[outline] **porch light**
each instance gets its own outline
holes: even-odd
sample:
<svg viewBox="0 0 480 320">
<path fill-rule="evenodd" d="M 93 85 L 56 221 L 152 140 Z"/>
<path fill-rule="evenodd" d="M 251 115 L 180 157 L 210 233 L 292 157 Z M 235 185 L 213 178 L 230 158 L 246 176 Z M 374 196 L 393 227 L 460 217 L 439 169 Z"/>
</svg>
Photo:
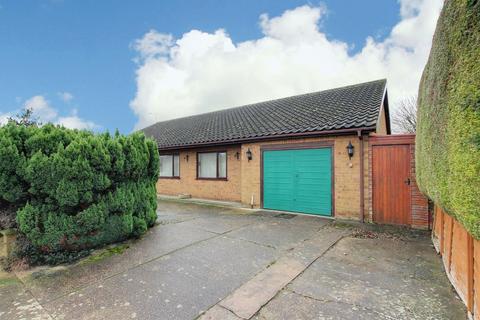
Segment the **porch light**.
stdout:
<svg viewBox="0 0 480 320">
<path fill-rule="evenodd" d="M 351 142 L 350 140 L 349 143 L 347 147 L 346 146 L 348 154 L 350 160 L 353 157 L 354 153 L 354 147 Z"/>
<path fill-rule="evenodd" d="M 240 158 L 240 152 L 237 151 L 235 155 L 236 159 L 239 160 Z"/>
<path fill-rule="evenodd" d="M 187 154 L 184 158 L 186 161 L 187 163 L 189 159 L 189 155 Z"/>
<path fill-rule="evenodd" d="M 249 148 L 246 152 L 246 154 L 248 161 L 252 160 L 253 156 L 252 158 L 252 153 L 250 149 Z"/>
</svg>

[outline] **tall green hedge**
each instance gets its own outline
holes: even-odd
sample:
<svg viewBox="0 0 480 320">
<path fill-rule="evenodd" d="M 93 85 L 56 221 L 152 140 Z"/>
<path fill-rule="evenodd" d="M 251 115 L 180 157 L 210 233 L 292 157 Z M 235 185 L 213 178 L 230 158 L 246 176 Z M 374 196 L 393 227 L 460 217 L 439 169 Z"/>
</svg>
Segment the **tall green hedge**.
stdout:
<svg viewBox="0 0 480 320">
<path fill-rule="evenodd" d="M 480 239 L 480 0 L 450 0 L 445 2 L 444 7 L 438 22 L 429 59 L 424 71 L 419 89 L 417 138 L 416 147 L 417 179 L 421 190 L 448 213 L 458 219 L 475 238 Z"/>
<path fill-rule="evenodd" d="M 53 125 L 37 126 L 21 126 L 10 123 L 0 128 L 0 200 L 14 205 L 18 208 L 17 215 L 18 228 L 34 248 L 45 254 L 69 251 L 73 252 L 95 247 L 143 234 L 156 221 L 156 197 L 155 184 L 158 172 L 158 154 L 155 142 L 138 133 L 127 136 L 116 134 L 111 137 L 108 133 L 98 135 L 85 131 L 71 130 Z"/>
</svg>

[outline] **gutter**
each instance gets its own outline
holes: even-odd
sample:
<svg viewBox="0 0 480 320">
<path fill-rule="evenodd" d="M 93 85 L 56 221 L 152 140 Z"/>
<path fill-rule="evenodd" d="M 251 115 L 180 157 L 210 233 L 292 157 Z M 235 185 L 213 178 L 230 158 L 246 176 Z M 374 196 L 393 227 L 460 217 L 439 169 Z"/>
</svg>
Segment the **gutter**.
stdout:
<svg viewBox="0 0 480 320">
<path fill-rule="evenodd" d="M 313 137 L 326 136 L 347 135 L 354 134 L 360 132 L 370 132 L 376 130 L 376 126 L 370 126 L 372 127 L 367 127 L 335 130 L 317 131 L 297 133 L 290 133 L 268 136 L 245 138 L 229 140 L 225 141 L 198 143 L 187 145 L 182 145 L 162 147 L 158 147 L 158 150 L 162 151 L 173 150 L 180 150 L 197 148 L 204 147 L 209 147 L 231 145 L 254 142 L 274 140 L 293 138 L 302 138 Z"/>
</svg>

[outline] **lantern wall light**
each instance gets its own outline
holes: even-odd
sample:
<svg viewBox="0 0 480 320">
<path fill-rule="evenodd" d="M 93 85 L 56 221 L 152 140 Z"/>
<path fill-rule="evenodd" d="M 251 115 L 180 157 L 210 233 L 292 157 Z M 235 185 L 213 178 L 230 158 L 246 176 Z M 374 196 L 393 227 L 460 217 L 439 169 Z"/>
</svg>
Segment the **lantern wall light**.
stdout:
<svg viewBox="0 0 480 320">
<path fill-rule="evenodd" d="M 350 140 L 349 143 L 346 148 L 347 148 L 347 152 L 350 160 L 353 157 L 354 153 L 354 147 L 351 142 Z"/>
<path fill-rule="evenodd" d="M 249 149 L 246 151 L 246 155 L 249 162 L 251 159 L 252 161 L 253 157 L 252 153 L 250 149 Z"/>
</svg>

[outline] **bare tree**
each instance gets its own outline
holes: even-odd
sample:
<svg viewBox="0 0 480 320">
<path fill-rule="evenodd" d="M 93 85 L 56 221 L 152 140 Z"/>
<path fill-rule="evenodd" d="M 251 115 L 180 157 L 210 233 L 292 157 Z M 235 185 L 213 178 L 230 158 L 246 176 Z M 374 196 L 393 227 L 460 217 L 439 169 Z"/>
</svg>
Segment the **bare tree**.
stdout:
<svg viewBox="0 0 480 320">
<path fill-rule="evenodd" d="M 398 102 L 392 116 L 392 123 L 394 127 L 394 130 L 403 133 L 416 133 L 417 118 L 416 114 L 417 110 L 417 100 L 416 96 L 412 96 L 404 98 Z"/>
<path fill-rule="evenodd" d="M 18 114 L 13 117 L 11 117 L 8 119 L 10 122 L 14 122 L 15 124 L 24 126 L 41 125 L 38 121 L 38 118 L 33 115 L 33 109 L 28 107 L 24 107 Z"/>
</svg>

